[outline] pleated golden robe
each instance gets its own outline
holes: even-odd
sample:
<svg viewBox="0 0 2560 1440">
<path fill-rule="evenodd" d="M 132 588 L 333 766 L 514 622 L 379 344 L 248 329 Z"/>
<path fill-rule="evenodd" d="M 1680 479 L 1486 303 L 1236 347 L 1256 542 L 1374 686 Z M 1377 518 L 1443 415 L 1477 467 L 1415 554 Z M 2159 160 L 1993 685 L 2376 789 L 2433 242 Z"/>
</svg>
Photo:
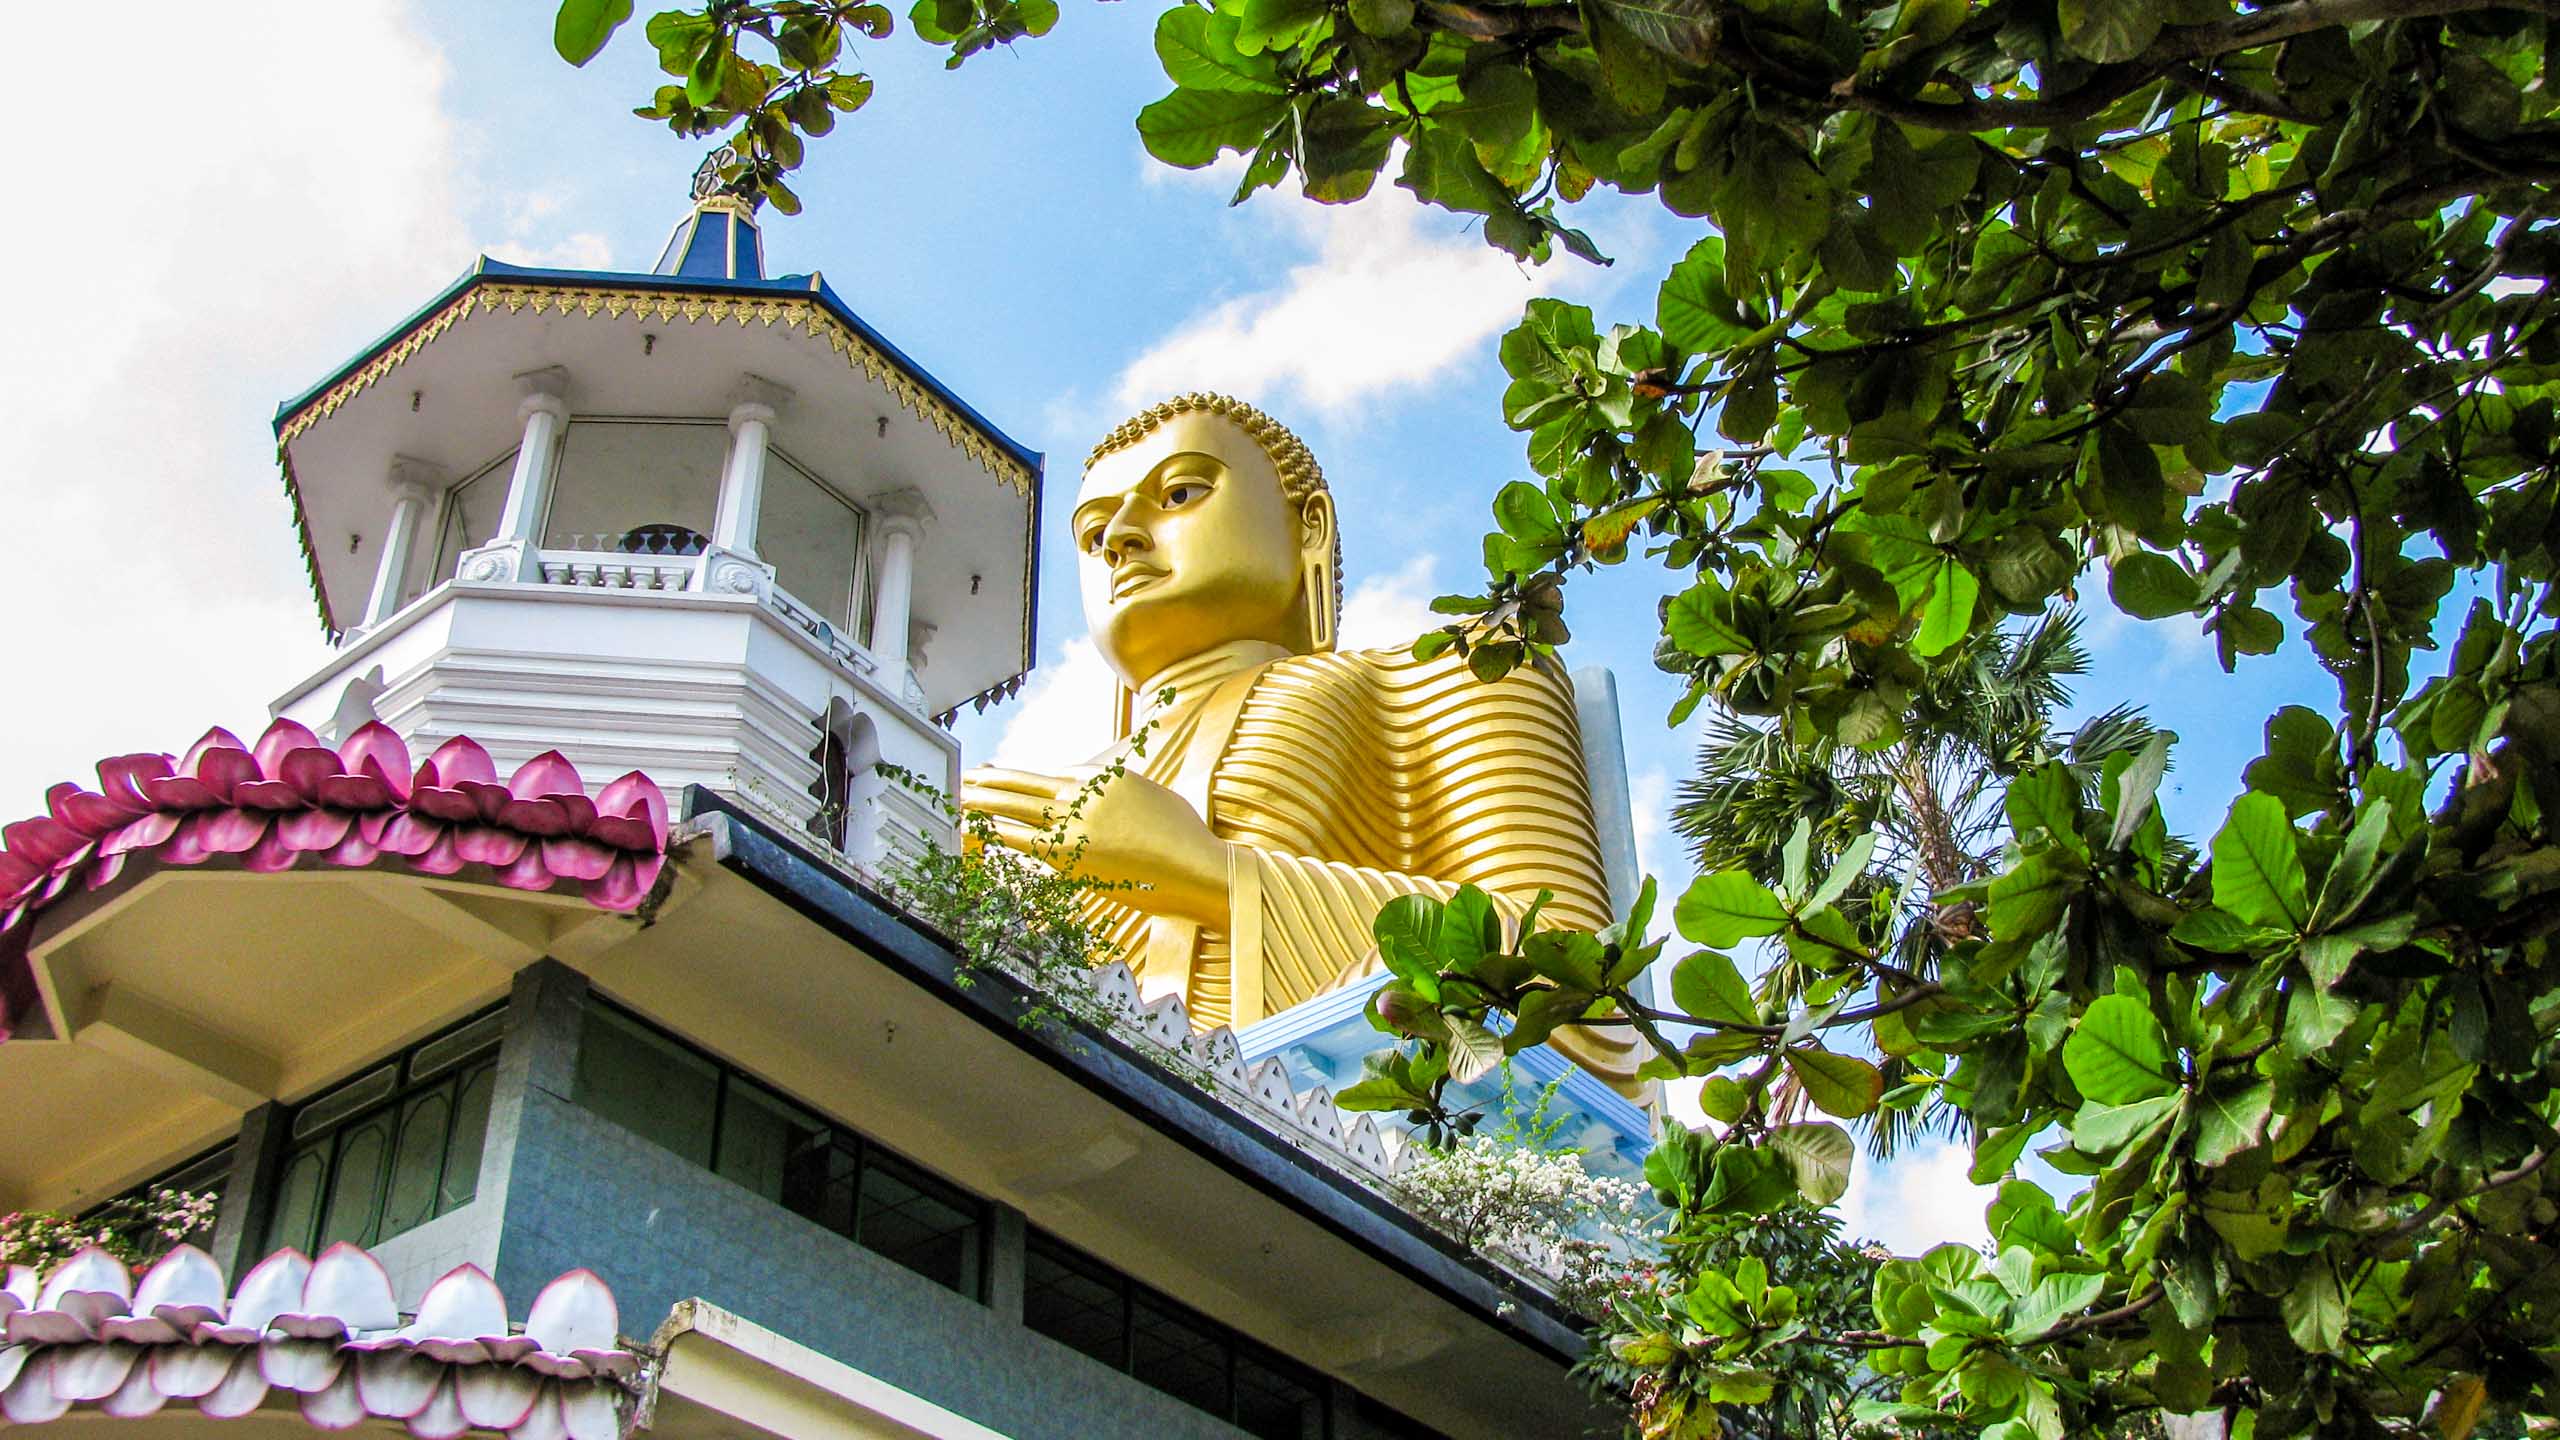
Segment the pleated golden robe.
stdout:
<svg viewBox="0 0 2560 1440">
<path fill-rule="evenodd" d="M 1099 896 L 1090 905 L 1115 953 L 1129 960 L 1148 996 L 1179 990 L 1196 1025 L 1248 1024 L 1377 970 L 1372 922 L 1386 901 L 1406 893 L 1446 896 L 1468 882 L 1485 889 L 1514 923 L 1542 889 L 1553 892 L 1541 922 L 1593 930 L 1612 920 L 1571 694 L 1565 681 L 1526 669 L 1491 685 L 1476 680 L 1454 654 L 1422 662 L 1399 650 L 1293 655 L 1214 680 L 1151 719 L 1132 768 L 1187 798 L 1219 837 L 1232 843 L 1229 932 L 1148 915 Z M 1632 1075 L 1639 1058 L 1622 1026 L 1560 1031 L 1554 1044 L 1630 1096 L 1648 1089 Z"/>
</svg>

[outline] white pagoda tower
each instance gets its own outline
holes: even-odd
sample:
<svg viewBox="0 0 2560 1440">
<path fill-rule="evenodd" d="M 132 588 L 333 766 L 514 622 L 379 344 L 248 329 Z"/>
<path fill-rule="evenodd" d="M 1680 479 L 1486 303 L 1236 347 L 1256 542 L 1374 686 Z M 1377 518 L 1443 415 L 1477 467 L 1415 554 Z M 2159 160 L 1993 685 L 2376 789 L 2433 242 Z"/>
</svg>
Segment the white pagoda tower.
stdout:
<svg viewBox="0 0 2560 1440">
<path fill-rule="evenodd" d="M 957 709 L 1015 689 L 1032 662 L 1041 457 L 1014 442 L 870 327 L 816 273 L 767 278 L 754 210 L 731 194 L 705 193 L 676 229 L 650 275 L 529 269 L 487 260 L 278 414 L 275 429 L 323 623 L 340 645 L 331 663 L 281 696 L 275 711 L 334 741 L 378 717 L 420 754 L 466 731 L 505 768 L 555 747 L 589 774 L 642 769 L 671 792 L 694 783 L 803 825 L 860 863 L 875 864 L 949 829 L 931 795 L 883 779 L 885 765 L 947 794 L 956 791 L 958 746 L 944 727 Z"/>
</svg>

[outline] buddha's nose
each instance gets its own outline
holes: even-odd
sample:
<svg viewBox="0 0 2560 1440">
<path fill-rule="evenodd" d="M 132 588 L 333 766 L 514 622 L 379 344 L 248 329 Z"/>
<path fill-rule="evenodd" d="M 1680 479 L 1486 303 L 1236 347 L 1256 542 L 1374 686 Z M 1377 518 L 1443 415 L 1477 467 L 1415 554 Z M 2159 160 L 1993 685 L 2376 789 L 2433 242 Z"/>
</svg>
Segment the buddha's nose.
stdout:
<svg viewBox="0 0 2560 1440">
<path fill-rule="evenodd" d="M 1101 545 L 1103 556 L 1107 563 L 1115 566 L 1132 555 L 1143 554 L 1152 550 L 1152 540 L 1144 528 L 1134 520 L 1133 507 L 1125 504 L 1113 516 L 1103 535 Z"/>
</svg>

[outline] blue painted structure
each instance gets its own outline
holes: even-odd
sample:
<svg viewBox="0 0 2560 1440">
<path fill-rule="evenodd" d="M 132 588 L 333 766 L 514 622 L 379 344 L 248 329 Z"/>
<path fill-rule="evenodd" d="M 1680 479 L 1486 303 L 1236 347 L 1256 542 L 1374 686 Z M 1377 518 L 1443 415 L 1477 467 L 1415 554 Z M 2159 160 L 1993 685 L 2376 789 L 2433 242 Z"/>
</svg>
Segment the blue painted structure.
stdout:
<svg viewBox="0 0 2560 1440">
<path fill-rule="evenodd" d="M 1563 1121 L 1557 1142 L 1581 1150 L 1588 1171 L 1641 1182 L 1644 1159 L 1654 1145 L 1652 1126 L 1646 1112 L 1551 1049 L 1541 1044 L 1512 1058 L 1514 1105 L 1524 1110 L 1552 1085 L 1556 1092 L 1547 1106 L 1547 1119 Z M 1242 1028 L 1237 1036 L 1248 1065 L 1275 1055 L 1283 1060 L 1296 1087 L 1319 1084 L 1336 1093 L 1361 1079 L 1362 1056 L 1387 1045 L 1388 1037 L 1369 1025 L 1366 1013 L 1369 997 L 1390 978 L 1383 972 Z M 1459 1103 L 1495 1107 L 1501 1102 L 1501 1087 L 1497 1077 L 1451 1088 Z"/>
</svg>

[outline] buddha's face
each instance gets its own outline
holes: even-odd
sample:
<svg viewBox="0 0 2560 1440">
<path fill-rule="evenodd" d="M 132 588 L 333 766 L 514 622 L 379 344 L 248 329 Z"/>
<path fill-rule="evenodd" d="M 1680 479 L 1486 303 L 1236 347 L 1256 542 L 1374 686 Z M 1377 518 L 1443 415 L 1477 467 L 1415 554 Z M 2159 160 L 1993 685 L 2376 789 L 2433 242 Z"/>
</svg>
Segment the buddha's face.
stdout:
<svg viewBox="0 0 2560 1440">
<path fill-rule="evenodd" d="M 1303 558 L 1316 543 L 1330 550 L 1329 509 L 1292 506 L 1269 458 L 1245 431 L 1215 412 L 1189 411 L 1176 415 L 1135 444 L 1104 457 L 1087 472 L 1072 519 L 1086 618 L 1105 660 L 1133 687 L 1194 655 L 1233 641 L 1262 640 L 1292 648 L 1305 647 L 1305 623 L 1299 604 Z"/>
</svg>

